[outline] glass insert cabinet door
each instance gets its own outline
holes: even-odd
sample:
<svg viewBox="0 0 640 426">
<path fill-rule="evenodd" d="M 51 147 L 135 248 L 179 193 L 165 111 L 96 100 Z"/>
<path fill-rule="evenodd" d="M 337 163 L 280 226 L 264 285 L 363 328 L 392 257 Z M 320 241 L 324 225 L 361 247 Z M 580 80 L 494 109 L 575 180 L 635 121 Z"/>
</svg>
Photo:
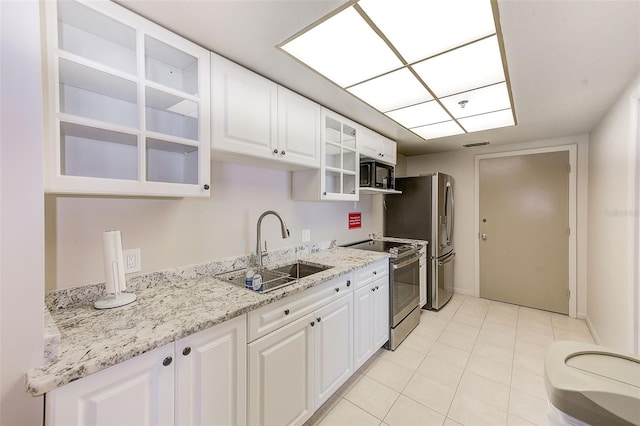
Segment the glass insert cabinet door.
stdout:
<svg viewBox="0 0 640 426">
<path fill-rule="evenodd" d="M 48 76 L 46 166 L 45 191 L 52 193 L 105 194 L 163 196 L 209 196 L 210 164 L 210 82 L 210 56 L 208 51 L 111 2 L 88 2 L 64 0 L 44 2 L 46 14 L 45 22 Z"/>
<path fill-rule="evenodd" d="M 357 133 L 355 125 L 345 118 L 333 114 L 327 111 L 323 111 L 323 174 L 322 179 L 323 199 L 358 200 L 358 154 L 356 140 Z"/>
</svg>

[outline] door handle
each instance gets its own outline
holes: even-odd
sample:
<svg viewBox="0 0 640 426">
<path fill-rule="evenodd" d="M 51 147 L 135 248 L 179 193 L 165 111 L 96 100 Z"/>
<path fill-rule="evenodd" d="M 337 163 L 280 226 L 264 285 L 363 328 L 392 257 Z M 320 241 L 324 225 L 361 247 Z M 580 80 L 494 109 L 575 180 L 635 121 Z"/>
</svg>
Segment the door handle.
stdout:
<svg viewBox="0 0 640 426">
<path fill-rule="evenodd" d="M 487 236 L 488 237 L 486 233 L 482 233 L 481 235 L 481 239 L 483 240 L 487 240 Z"/>
</svg>

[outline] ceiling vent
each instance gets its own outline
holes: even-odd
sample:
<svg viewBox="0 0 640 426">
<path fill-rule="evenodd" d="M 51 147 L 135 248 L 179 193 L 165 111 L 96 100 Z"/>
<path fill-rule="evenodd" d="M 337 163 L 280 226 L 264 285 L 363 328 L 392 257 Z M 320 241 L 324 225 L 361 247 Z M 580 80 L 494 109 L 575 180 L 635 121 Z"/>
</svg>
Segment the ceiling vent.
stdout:
<svg viewBox="0 0 640 426">
<path fill-rule="evenodd" d="M 487 141 L 483 142 L 469 144 L 461 145 L 466 148 L 470 148 L 482 146 L 488 145 L 491 143 Z"/>
</svg>

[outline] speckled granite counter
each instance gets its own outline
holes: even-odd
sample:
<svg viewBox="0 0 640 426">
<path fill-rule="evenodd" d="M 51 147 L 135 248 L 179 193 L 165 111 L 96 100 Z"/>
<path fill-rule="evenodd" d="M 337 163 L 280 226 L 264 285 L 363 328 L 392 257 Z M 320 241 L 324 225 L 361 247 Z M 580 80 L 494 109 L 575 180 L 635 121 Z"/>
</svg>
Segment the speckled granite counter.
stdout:
<svg viewBox="0 0 640 426">
<path fill-rule="evenodd" d="M 55 361 L 27 373 L 27 390 L 33 396 L 41 395 L 65 384 L 127 360 L 148 351 L 210 327 L 282 298 L 367 265 L 387 256 L 386 254 L 337 247 L 307 250 L 296 248 L 265 260 L 265 265 L 282 265 L 294 260 L 300 260 L 332 266 L 332 268 L 299 280 L 296 284 L 265 294 L 256 293 L 216 279 L 213 275 L 228 270 L 246 267 L 248 257 L 233 259 L 176 270 L 146 274 L 128 283 L 129 289 L 137 294 L 137 301 L 127 306 L 105 310 L 93 309 L 92 302 L 102 294 L 100 287 L 82 289 L 84 293 L 81 297 L 77 291 L 63 291 L 47 297 L 47 305 L 59 334 L 58 357 Z"/>
</svg>

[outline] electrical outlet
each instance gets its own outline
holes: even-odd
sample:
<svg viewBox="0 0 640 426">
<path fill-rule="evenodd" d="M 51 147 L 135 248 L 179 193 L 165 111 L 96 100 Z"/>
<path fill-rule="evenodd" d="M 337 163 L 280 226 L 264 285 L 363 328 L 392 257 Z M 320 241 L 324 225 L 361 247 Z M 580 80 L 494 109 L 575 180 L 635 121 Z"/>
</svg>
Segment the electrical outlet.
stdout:
<svg viewBox="0 0 640 426">
<path fill-rule="evenodd" d="M 139 248 L 137 249 L 124 250 L 123 254 L 125 266 L 125 273 L 139 272 L 141 269 L 141 253 Z"/>
<path fill-rule="evenodd" d="M 306 242 L 310 241 L 311 237 L 311 233 L 309 229 L 306 229 L 302 230 L 302 236 L 301 238 L 302 242 Z"/>
</svg>

